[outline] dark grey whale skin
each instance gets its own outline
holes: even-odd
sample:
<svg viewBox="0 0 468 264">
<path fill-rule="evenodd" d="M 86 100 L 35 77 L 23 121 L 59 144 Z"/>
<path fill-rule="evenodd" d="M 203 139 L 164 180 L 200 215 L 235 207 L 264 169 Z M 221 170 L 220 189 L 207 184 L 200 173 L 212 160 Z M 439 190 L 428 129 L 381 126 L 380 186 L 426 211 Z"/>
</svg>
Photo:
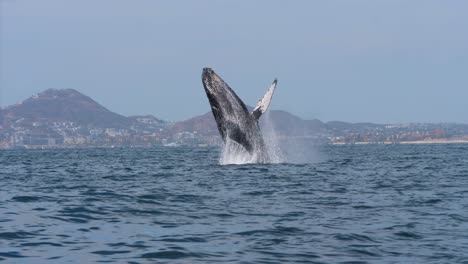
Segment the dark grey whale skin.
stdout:
<svg viewBox="0 0 468 264">
<path fill-rule="evenodd" d="M 219 131 L 225 144 L 228 139 L 236 142 L 245 148 L 248 153 L 252 155 L 257 154 L 257 163 L 268 163 L 270 159 L 266 150 L 265 144 L 261 133 L 258 121 L 259 115 L 253 115 L 248 110 L 246 106 L 231 88 L 210 68 L 203 68 L 202 81 Z"/>
</svg>

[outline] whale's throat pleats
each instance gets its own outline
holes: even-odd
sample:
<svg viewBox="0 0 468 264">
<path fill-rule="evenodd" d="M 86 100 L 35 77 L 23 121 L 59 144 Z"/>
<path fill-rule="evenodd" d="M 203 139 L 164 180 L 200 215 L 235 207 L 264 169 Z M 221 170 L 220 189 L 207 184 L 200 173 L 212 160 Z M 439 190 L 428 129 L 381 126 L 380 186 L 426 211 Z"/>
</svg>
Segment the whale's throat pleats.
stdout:
<svg viewBox="0 0 468 264">
<path fill-rule="evenodd" d="M 239 125 L 233 122 L 227 120 L 226 124 L 226 128 L 227 136 L 232 140 L 236 142 L 240 145 L 243 146 L 250 154 L 253 150 L 253 147 L 245 131 L 242 130 Z"/>
</svg>

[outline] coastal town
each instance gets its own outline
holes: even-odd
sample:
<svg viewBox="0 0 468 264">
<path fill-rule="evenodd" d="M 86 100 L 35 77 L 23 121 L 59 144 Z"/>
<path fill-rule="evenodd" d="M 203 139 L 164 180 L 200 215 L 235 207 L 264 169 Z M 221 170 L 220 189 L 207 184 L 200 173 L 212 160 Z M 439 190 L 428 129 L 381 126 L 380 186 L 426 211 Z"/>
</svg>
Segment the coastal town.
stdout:
<svg viewBox="0 0 468 264">
<path fill-rule="evenodd" d="M 33 148 L 113 147 L 194 146 L 221 146 L 221 140 L 211 112 L 179 122 L 164 121 L 150 115 L 125 117 L 109 111 L 90 98 L 73 89 L 49 89 L 15 105 L 4 107 L 0 110 L 0 149 Z M 332 144 L 336 145 L 359 144 L 419 144 L 442 143 L 468 143 L 468 124 L 444 123 L 377 124 L 369 123 L 323 122 L 319 120 L 304 120 L 285 111 L 272 110 L 260 123 L 266 137 L 273 135 L 277 141 L 305 141 L 315 144 Z"/>
</svg>

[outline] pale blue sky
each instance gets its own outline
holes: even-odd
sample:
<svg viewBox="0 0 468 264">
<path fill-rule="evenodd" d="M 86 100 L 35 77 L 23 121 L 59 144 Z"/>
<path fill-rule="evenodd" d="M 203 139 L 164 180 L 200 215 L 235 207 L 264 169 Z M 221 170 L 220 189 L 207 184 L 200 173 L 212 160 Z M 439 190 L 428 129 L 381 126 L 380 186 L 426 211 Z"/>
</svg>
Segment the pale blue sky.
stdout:
<svg viewBox="0 0 468 264">
<path fill-rule="evenodd" d="M 1 0 L 1 70 L 0 105 L 9 105 L 48 88 L 74 88 L 88 95 L 109 109 L 124 115 L 149 114 L 168 120 L 180 120 L 209 111 L 208 101 L 203 90 L 200 76 L 203 67 L 210 66 L 223 77 L 247 104 L 254 105 L 266 90 L 273 79 L 278 77 L 278 88 L 272 102 L 272 108 L 286 110 L 307 119 L 318 118 L 325 121 L 336 120 L 356 122 L 365 121 L 385 123 L 416 122 L 468 122 L 468 1 L 396 1 L 344 1 L 272 1 L 268 0 L 238 1 L 137 1 L 97 0 L 88 1 L 42 0 Z"/>
</svg>

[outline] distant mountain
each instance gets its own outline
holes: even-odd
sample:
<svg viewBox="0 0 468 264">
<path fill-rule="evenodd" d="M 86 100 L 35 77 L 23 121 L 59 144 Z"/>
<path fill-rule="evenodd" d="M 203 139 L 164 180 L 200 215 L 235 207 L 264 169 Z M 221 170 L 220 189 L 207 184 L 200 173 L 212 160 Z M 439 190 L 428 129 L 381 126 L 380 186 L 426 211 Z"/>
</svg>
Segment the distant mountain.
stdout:
<svg viewBox="0 0 468 264">
<path fill-rule="evenodd" d="M 297 116 L 285 111 L 277 110 L 271 110 L 260 118 L 260 123 L 261 127 L 266 128 L 270 126 L 274 129 L 275 133 L 282 136 L 291 136 L 296 137 L 311 136 L 316 134 L 326 132 L 326 127 L 324 123 L 317 119 L 309 120 L 304 120 Z"/>
<path fill-rule="evenodd" d="M 2 115 L 6 121 L 13 122 L 22 119 L 26 122 L 62 122 L 67 121 L 97 127 L 125 127 L 131 125 L 132 120 L 126 117 L 110 111 L 89 97 L 84 95 L 73 89 L 48 89 L 23 101 L 23 102 L 4 108 Z"/>
<path fill-rule="evenodd" d="M 187 120 L 174 123 L 167 128 L 170 133 L 178 133 L 186 131 L 196 132 L 202 135 L 218 135 L 218 129 L 211 111 L 202 115 L 196 116 Z"/>
<path fill-rule="evenodd" d="M 285 111 L 275 110 L 271 110 L 260 118 L 260 126 L 264 128 L 273 128 L 277 134 L 284 136 L 309 136 L 321 132 L 325 132 L 326 128 L 325 124 L 319 120 L 316 119 L 312 120 L 304 120 L 296 116 Z M 168 127 L 168 130 L 174 133 L 186 131 L 195 132 L 202 135 L 218 135 L 218 129 L 212 113 L 211 111 L 202 115 L 196 116 L 184 121 L 177 122 Z"/>
</svg>

